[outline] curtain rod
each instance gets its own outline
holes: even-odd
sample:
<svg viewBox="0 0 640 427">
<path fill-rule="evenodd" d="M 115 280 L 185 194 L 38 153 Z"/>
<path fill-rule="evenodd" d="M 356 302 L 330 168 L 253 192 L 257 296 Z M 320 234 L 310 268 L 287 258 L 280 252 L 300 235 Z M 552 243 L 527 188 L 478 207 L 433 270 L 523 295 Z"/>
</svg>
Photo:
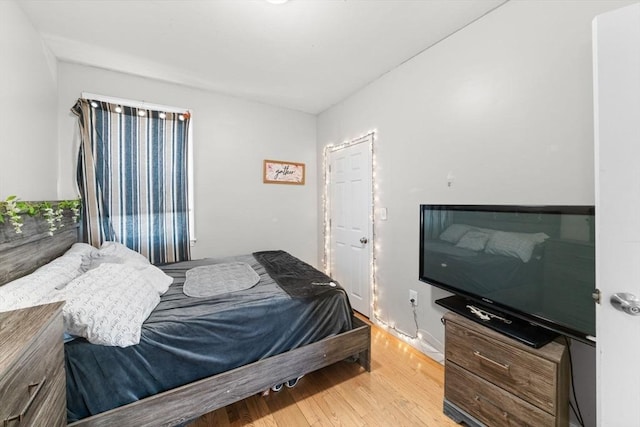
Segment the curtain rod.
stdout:
<svg viewBox="0 0 640 427">
<path fill-rule="evenodd" d="M 101 101 L 116 104 L 123 106 L 135 108 L 139 108 L 158 111 L 162 111 L 172 113 L 179 113 L 190 112 L 190 109 L 156 104 L 147 103 L 143 101 L 139 101 L 102 95 L 85 92 L 82 92 L 82 99 Z"/>
</svg>

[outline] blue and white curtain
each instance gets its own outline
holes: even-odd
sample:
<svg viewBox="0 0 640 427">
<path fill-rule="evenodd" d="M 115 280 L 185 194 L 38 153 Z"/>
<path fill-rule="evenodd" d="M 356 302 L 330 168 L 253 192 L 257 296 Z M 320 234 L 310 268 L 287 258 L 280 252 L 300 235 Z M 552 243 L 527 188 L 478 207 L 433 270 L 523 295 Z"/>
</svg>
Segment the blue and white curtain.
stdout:
<svg viewBox="0 0 640 427">
<path fill-rule="evenodd" d="M 442 232 L 452 223 L 453 217 L 452 212 L 445 207 L 437 207 L 433 206 L 425 211 L 422 219 L 423 221 L 424 235 L 425 239 L 437 239 Z"/>
<path fill-rule="evenodd" d="M 134 108 L 93 100 L 79 99 L 72 111 L 78 116 L 81 135 L 81 143 L 78 161 L 78 181 L 83 201 L 85 234 L 88 242 L 98 248 L 106 240 L 117 241 L 147 256 L 152 263 L 159 264 L 190 259 L 190 244 L 189 237 L 187 136 L 189 119 L 189 113 L 173 113 Z"/>
</svg>

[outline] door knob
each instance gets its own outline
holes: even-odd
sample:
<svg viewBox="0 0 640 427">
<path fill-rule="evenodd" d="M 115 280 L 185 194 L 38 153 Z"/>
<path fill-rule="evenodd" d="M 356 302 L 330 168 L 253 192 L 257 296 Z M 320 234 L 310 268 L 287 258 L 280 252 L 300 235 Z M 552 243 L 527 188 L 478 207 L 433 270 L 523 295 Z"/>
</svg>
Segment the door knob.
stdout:
<svg viewBox="0 0 640 427">
<path fill-rule="evenodd" d="M 360 243 L 364 245 L 368 243 L 368 239 L 366 237 L 362 237 L 360 240 Z"/>
<path fill-rule="evenodd" d="M 617 309 L 631 315 L 640 315 L 640 300 L 635 295 L 628 293 L 617 293 L 612 295 L 610 299 L 611 304 Z"/>
</svg>

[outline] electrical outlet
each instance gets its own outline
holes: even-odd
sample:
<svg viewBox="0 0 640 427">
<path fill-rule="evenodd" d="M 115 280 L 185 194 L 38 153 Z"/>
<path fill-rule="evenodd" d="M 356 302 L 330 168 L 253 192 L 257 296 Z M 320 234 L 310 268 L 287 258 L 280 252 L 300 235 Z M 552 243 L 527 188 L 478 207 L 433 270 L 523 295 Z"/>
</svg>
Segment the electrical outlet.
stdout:
<svg viewBox="0 0 640 427">
<path fill-rule="evenodd" d="M 409 297 L 410 303 L 411 301 L 413 305 L 416 306 L 418 305 L 418 295 L 416 291 L 414 290 L 409 290 Z"/>
</svg>

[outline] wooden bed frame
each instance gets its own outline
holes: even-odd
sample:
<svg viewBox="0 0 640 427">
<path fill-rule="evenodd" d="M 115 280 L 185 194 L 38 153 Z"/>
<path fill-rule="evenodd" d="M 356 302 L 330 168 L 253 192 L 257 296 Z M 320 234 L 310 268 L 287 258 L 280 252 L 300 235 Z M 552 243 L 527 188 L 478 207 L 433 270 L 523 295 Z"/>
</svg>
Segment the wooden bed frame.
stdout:
<svg viewBox="0 0 640 427">
<path fill-rule="evenodd" d="M 68 425 L 75 427 L 126 425 L 147 426 L 173 426 L 183 424 L 202 415 L 264 391 L 276 384 L 280 384 L 342 360 L 355 357 L 364 370 L 370 371 L 370 326 L 358 318 L 353 316 L 353 329 L 317 342 L 185 385 L 78 421 Z M 55 232 L 53 237 L 49 236 L 47 227 L 43 220 L 26 217 L 22 235 L 16 235 L 9 224 L 0 224 L 0 285 L 25 275 L 61 255 L 78 239 L 78 226 L 67 218 L 64 227 Z"/>
</svg>

